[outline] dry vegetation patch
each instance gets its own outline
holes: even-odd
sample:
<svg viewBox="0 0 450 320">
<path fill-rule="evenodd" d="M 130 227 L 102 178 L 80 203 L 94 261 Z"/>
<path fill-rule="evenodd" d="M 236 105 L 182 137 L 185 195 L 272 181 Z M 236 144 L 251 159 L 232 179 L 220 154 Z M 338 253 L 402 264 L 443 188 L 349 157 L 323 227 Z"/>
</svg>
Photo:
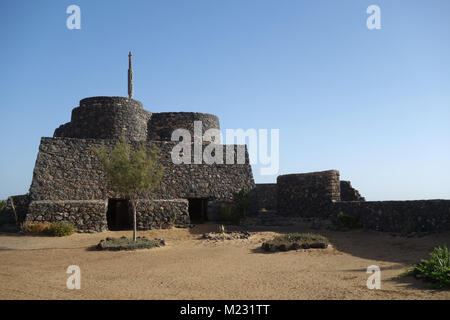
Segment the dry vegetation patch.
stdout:
<svg viewBox="0 0 450 320">
<path fill-rule="evenodd" d="M 26 234 L 33 235 L 38 235 L 55 236 L 59 237 L 68 236 L 74 233 L 75 229 L 74 225 L 69 223 L 63 222 L 56 222 L 52 223 L 48 222 L 24 222 L 21 226 L 21 232 Z"/>
<path fill-rule="evenodd" d="M 262 249 L 266 251 L 272 251 L 270 252 L 280 251 L 284 251 L 302 249 L 318 248 L 323 249 L 327 248 L 329 243 L 328 239 L 323 236 L 317 234 L 309 233 L 290 233 L 288 234 L 280 235 L 262 244 Z"/>
<path fill-rule="evenodd" d="M 213 240 L 226 240 L 243 239 L 247 239 L 250 237 L 250 233 L 247 231 L 235 231 L 231 232 L 223 232 L 225 233 L 216 232 L 204 233 L 203 236 L 204 239 Z"/>
</svg>

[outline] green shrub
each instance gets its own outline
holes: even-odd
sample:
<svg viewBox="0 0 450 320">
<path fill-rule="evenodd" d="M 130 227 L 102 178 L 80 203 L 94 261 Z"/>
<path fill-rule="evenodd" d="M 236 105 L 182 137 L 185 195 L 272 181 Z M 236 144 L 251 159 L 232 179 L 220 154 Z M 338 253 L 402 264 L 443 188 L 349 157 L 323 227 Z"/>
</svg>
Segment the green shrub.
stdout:
<svg viewBox="0 0 450 320">
<path fill-rule="evenodd" d="M 404 273 L 399 276 L 413 276 L 419 279 L 423 279 L 425 281 L 430 282 L 430 287 L 435 288 L 450 288 L 450 257 L 449 248 L 446 246 L 442 247 L 437 247 L 430 253 L 431 259 L 428 260 L 422 259 L 420 263 L 410 268 Z"/>
<path fill-rule="evenodd" d="M 307 233 L 293 233 L 277 236 L 269 241 L 263 243 L 262 248 L 267 251 L 281 251 L 294 250 L 302 248 L 304 249 L 315 248 L 327 248 L 329 243 L 328 239 L 325 237 L 317 234 Z"/>
<path fill-rule="evenodd" d="M 45 232 L 47 235 L 60 237 L 65 236 L 72 235 L 75 231 L 75 226 L 72 224 L 64 222 L 58 222 L 54 223 L 51 223 L 49 227 Z"/>
</svg>

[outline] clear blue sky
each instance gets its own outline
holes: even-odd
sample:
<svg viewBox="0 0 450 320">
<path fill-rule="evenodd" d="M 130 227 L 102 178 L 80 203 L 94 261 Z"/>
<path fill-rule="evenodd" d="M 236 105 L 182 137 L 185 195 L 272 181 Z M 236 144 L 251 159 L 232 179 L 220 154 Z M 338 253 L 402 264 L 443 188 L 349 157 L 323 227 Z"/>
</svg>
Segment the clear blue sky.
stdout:
<svg viewBox="0 0 450 320">
<path fill-rule="evenodd" d="M 52 136 L 55 128 L 70 120 L 71 111 L 83 97 L 102 95 L 126 95 L 127 53 L 132 49 L 134 56 L 135 97 L 150 111 L 192 111 L 213 113 L 219 116 L 222 128 L 280 128 L 280 174 L 337 169 L 369 200 L 450 198 L 450 1 L 312 0 L 251 0 L 53 1 L 1 0 L 0 5 L 1 73 L 0 132 L 0 198 L 28 192 L 41 136 Z M 370 31 L 366 26 L 366 8 L 372 4 L 380 5 L 382 29 Z M 81 30 L 68 30 L 66 9 L 71 3 L 81 7 Z M 277 176 L 260 176 L 255 166 L 254 170 L 256 182 L 274 182 Z"/>
</svg>

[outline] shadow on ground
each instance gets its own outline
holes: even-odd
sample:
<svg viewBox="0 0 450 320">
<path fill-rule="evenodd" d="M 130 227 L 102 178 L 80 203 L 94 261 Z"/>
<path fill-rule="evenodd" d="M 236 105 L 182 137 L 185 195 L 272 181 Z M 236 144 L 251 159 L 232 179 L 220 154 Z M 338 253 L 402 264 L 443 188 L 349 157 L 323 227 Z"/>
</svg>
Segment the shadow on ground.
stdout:
<svg viewBox="0 0 450 320">
<path fill-rule="evenodd" d="M 249 227 L 232 225 L 225 225 L 226 231 L 248 231 L 252 233 L 257 232 L 273 232 L 282 234 L 298 232 L 308 232 L 320 234 L 326 237 L 330 240 L 330 244 L 338 251 L 369 260 L 384 261 L 399 264 L 399 269 L 403 265 L 412 265 L 419 262 L 420 259 L 427 258 L 434 247 L 448 245 L 450 244 L 450 232 L 433 234 L 422 237 L 407 237 L 393 236 L 388 233 L 378 232 L 368 230 L 336 231 L 324 229 L 319 230 L 311 229 L 307 223 L 299 223 L 295 225 L 282 227 L 276 226 L 253 226 Z M 212 223 L 205 223 L 194 226 L 188 230 L 192 234 L 201 236 L 203 233 L 217 231 L 219 225 Z M 266 254 L 266 252 L 260 248 L 261 242 L 252 251 L 252 253 L 259 254 Z"/>
</svg>

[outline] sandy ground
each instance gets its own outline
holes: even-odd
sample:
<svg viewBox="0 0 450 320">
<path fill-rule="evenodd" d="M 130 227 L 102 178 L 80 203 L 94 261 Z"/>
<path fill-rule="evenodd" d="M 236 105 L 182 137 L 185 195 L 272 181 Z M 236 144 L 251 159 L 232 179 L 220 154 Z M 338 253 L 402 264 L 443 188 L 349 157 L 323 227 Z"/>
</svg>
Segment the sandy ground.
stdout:
<svg viewBox="0 0 450 320">
<path fill-rule="evenodd" d="M 406 267 L 426 257 L 434 246 L 449 244 L 450 233 L 432 235 L 421 238 L 401 238 L 373 232 L 342 232 L 322 231 L 318 232 L 328 237 L 332 244 L 328 249 L 303 250 L 274 253 L 265 253 L 260 250 L 261 243 L 279 233 L 307 231 L 303 225 L 289 227 L 251 230 L 255 231 L 249 239 L 213 242 L 200 239 L 203 232 L 216 230 L 216 225 L 206 224 L 189 229 L 153 230 L 138 233 L 150 237 L 163 237 L 167 243 L 166 247 L 125 252 L 99 252 L 88 249 L 107 236 L 119 237 L 123 235 L 130 236 L 131 232 L 107 232 L 99 234 L 76 234 L 65 238 L 34 237 L 0 233 L 0 299 L 450 299 L 450 291 L 429 290 L 426 284 L 411 278 L 396 278 Z M 81 269 L 81 290 L 69 290 L 66 286 L 68 265 L 78 265 Z M 365 271 L 370 264 L 381 267 L 381 290 L 368 290 L 366 284 L 369 275 Z"/>
</svg>

